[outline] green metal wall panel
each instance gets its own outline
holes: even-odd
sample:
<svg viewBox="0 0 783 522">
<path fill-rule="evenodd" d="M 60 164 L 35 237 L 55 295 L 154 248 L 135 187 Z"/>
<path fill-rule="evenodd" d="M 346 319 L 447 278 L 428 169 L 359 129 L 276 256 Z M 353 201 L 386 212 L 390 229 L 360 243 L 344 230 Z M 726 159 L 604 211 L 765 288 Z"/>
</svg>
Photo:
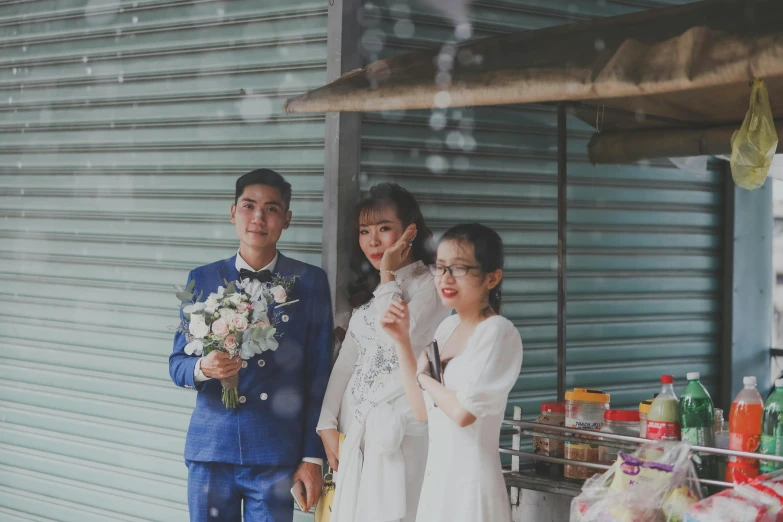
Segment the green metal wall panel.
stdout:
<svg viewBox="0 0 783 522">
<path fill-rule="evenodd" d="M 166 367 L 178 311 L 170 285 L 183 283 L 189 268 L 232 255 L 238 242 L 227 216 L 236 177 L 261 165 L 279 170 L 295 186 L 293 227 L 283 235 L 282 250 L 294 257 L 320 265 L 323 181 L 324 119 L 322 115 L 285 116 L 281 110 L 284 98 L 324 83 L 326 67 L 327 3 L 305 0 L 285 2 L 178 0 L 101 1 L 85 0 L 0 1 L 0 303 L 0 331 L 5 378 L 0 383 L 0 520 L 95 521 L 187 521 L 184 437 L 196 394 L 172 386 Z"/>
<path fill-rule="evenodd" d="M 700 371 L 707 386 L 716 397 L 719 374 L 719 324 L 721 295 L 722 181 L 717 170 L 698 175 L 678 170 L 665 160 L 646 165 L 593 167 L 586 159 L 586 146 L 593 129 L 569 117 L 568 152 L 568 386 L 599 387 L 611 393 L 614 407 L 632 407 L 658 390 L 660 374 L 672 372 L 683 386 L 686 371 Z M 365 115 L 362 126 L 362 189 L 383 181 L 396 181 L 415 193 L 437 235 L 456 222 L 479 221 L 497 229 L 506 243 L 505 314 L 518 325 L 525 347 L 523 370 L 508 404 L 522 406 L 526 420 L 537 416 L 540 401 L 554 400 L 556 393 L 557 245 L 556 110 L 546 106 L 496 106 L 428 111 L 391 112 Z M 561 0 L 474 1 L 470 14 L 476 37 L 625 13 L 684 2 Z M 388 7 L 373 10 L 365 32 L 364 53 L 369 60 L 445 43 L 455 33 L 440 13 L 404 9 L 388 1 Z"/>
</svg>

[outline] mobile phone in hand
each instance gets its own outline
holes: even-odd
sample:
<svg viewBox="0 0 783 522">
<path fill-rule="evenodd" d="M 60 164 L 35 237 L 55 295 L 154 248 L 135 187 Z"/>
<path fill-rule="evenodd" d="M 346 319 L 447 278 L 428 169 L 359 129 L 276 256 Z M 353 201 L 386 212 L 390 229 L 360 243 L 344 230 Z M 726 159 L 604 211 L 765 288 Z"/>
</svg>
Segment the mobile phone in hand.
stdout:
<svg viewBox="0 0 783 522">
<path fill-rule="evenodd" d="M 297 505 L 302 512 L 306 512 L 305 505 L 306 507 L 306 491 L 303 483 L 299 480 L 297 480 L 291 489 L 291 493 Z"/>
<path fill-rule="evenodd" d="M 426 351 L 430 366 L 430 372 L 433 379 L 440 383 L 443 383 L 442 376 L 442 369 L 440 357 L 438 344 L 436 340 L 434 340 L 426 347 Z"/>
</svg>

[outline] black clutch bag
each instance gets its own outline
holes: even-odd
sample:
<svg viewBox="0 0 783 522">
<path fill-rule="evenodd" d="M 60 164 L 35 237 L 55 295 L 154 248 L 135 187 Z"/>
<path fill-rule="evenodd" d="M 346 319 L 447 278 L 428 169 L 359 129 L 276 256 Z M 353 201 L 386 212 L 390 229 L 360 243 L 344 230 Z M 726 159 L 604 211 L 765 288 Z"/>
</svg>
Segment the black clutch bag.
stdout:
<svg viewBox="0 0 783 522">
<path fill-rule="evenodd" d="M 426 347 L 426 351 L 429 362 L 430 371 L 432 378 L 442 384 L 443 383 L 442 376 L 442 368 L 438 344 L 436 340 L 435 340 Z"/>
</svg>

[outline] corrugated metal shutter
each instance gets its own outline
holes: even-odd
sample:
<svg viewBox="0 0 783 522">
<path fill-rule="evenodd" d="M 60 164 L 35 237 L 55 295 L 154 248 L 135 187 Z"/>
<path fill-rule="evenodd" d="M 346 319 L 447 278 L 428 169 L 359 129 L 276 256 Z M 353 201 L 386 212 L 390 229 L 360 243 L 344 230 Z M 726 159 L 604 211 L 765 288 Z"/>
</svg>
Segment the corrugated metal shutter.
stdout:
<svg viewBox="0 0 783 522">
<path fill-rule="evenodd" d="M 665 160 L 649 166 L 590 166 L 585 155 L 591 128 L 570 117 L 568 148 L 568 386 L 600 387 L 612 393 L 614 407 L 630 407 L 657 391 L 660 374 L 673 373 L 682 385 L 687 371 L 700 371 L 707 387 L 717 398 L 721 264 L 721 175 L 714 171 L 699 175 L 677 170 Z M 537 417 L 539 404 L 556 396 L 556 278 L 557 258 L 556 113 L 551 106 L 495 107 L 373 114 L 363 118 L 362 188 L 387 180 L 401 183 L 417 195 L 426 217 L 438 234 L 457 222 L 478 221 L 495 227 L 504 238 L 508 255 L 505 288 L 505 314 L 518 325 L 526 348 L 522 373 L 508 404 L 522 406 L 526 419 Z M 527 29 L 683 2 L 619 2 L 518 0 L 513 2 L 485 1 L 473 3 L 472 16 L 476 36 Z M 367 58 L 382 57 L 442 43 L 454 34 L 449 24 L 437 15 L 408 12 L 396 7 L 377 11 L 378 24 L 365 32 Z M 386 42 L 379 53 L 377 41 Z"/>
<path fill-rule="evenodd" d="M 183 282 L 190 267 L 233 255 L 237 242 L 228 215 L 235 178 L 262 165 L 279 170 L 294 184 L 294 226 L 284 236 L 283 251 L 311 263 L 320 263 L 324 116 L 285 116 L 280 111 L 284 98 L 324 83 L 325 75 L 327 3 L 297 0 L 282 4 L 253 1 L 0 0 L 0 215 L 0 331 L 4 369 L 0 396 L 0 520 L 109 521 L 187 521 L 184 438 L 195 395 L 170 384 L 167 367 L 177 309 L 170 285 Z"/>
</svg>

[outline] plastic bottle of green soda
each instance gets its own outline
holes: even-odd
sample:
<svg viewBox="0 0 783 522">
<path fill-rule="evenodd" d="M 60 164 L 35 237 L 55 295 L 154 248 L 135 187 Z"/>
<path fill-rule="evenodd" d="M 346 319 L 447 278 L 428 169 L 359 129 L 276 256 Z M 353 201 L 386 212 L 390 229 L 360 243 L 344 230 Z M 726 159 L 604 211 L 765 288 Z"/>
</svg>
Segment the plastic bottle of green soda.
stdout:
<svg viewBox="0 0 783 522">
<path fill-rule="evenodd" d="M 707 390 L 700 382 L 700 374 L 696 372 L 688 372 L 687 377 L 688 383 L 682 395 L 680 402 L 680 416 L 682 440 L 694 445 L 709 447 L 714 447 L 714 408 L 712 400 Z M 699 452 L 701 463 L 697 465 L 697 472 L 700 478 L 711 479 L 716 479 L 713 455 Z"/>
<path fill-rule="evenodd" d="M 775 388 L 767 399 L 765 403 L 762 421 L 762 432 L 761 443 L 759 452 L 763 454 L 783 456 L 783 379 L 779 379 L 775 381 Z M 767 473 L 779 469 L 783 469 L 783 463 L 780 463 L 762 460 L 760 468 L 761 473 Z"/>
</svg>

